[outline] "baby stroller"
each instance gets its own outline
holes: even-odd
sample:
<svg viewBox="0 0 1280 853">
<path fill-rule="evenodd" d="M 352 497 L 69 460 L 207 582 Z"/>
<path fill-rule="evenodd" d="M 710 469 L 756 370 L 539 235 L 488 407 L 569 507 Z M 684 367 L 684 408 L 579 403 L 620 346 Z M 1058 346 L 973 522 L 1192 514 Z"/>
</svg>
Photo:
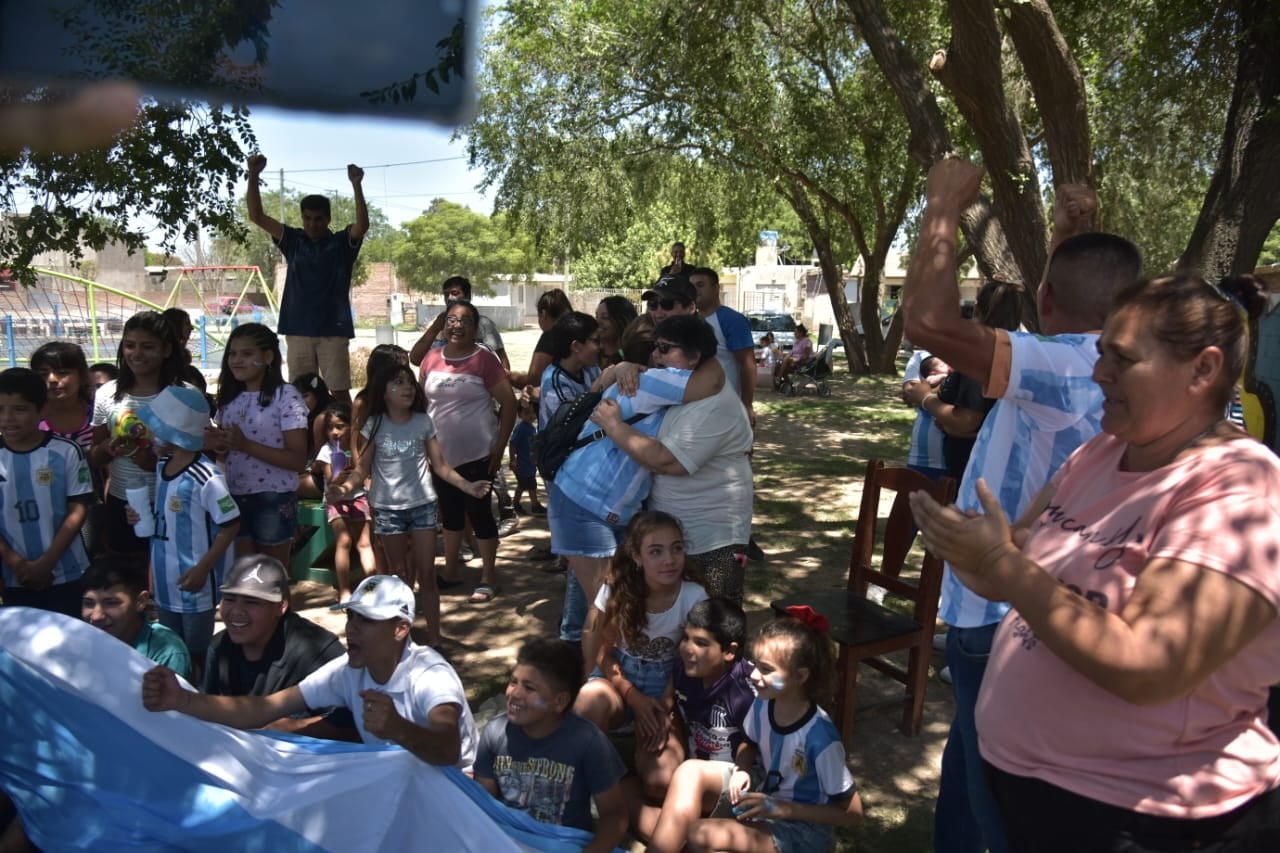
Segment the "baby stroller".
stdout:
<svg viewBox="0 0 1280 853">
<path fill-rule="evenodd" d="M 832 392 L 827 379 L 833 372 L 833 351 L 832 342 L 828 342 L 817 354 L 797 365 L 794 371 L 779 385 L 779 391 L 788 396 L 796 396 L 797 390 L 812 386 L 820 397 L 829 397 Z"/>
</svg>

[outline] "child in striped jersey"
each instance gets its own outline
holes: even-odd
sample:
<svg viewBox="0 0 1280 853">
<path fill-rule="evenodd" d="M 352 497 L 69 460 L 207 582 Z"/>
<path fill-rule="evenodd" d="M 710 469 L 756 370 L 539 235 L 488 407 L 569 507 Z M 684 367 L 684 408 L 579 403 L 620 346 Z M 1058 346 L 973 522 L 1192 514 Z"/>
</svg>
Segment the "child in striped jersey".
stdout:
<svg viewBox="0 0 1280 853">
<path fill-rule="evenodd" d="M 854 825 L 862 819 L 862 806 L 855 782 L 848 769 L 840 734 L 817 700 L 827 695 L 826 686 L 834 666 L 824 619 L 806 607 L 791 607 L 788 616 L 763 625 L 753 645 L 755 667 L 750 677 L 757 696 L 743 723 L 744 734 L 757 749 L 739 751 L 728 786 L 735 819 L 715 818 L 695 822 L 688 833 L 688 847 L 693 850 L 750 851 L 786 853 L 831 849 L 833 827 Z M 763 787 L 751 792 L 750 764 L 756 751 L 765 771 Z"/>
<path fill-rule="evenodd" d="M 14 368 L 0 373 L 0 504 L 0 560 L 3 564 L 4 603 L 56 611 L 79 618 L 79 581 L 89 562 L 80 534 L 92 495 L 92 483 L 84 454 L 74 442 L 38 429 L 47 395 L 46 381 L 27 368 Z"/>
<path fill-rule="evenodd" d="M 156 522 L 150 548 L 154 595 L 161 623 L 181 636 L 192 656 L 193 681 L 197 681 L 212 637 L 218 585 L 234 557 L 232 546 L 239 531 L 239 510 L 219 469 L 200 453 L 209 416 L 208 400 L 196 389 L 185 385 L 165 388 L 139 415 L 163 450 L 157 468 L 155 503 Z M 135 524 L 138 516 L 129 509 L 129 521 Z"/>
</svg>

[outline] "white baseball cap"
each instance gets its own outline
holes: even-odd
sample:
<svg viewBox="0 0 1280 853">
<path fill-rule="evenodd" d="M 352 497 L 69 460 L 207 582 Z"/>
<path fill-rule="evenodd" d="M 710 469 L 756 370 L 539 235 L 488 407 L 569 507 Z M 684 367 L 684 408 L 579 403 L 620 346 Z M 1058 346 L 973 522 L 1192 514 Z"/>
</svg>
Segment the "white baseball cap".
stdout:
<svg viewBox="0 0 1280 853">
<path fill-rule="evenodd" d="M 403 619 L 413 622 L 417 602 L 410 587 L 398 577 L 389 575 L 375 575 L 366 578 L 359 584 L 348 601 L 330 606 L 332 611 L 350 610 L 368 619 L 375 621 L 382 621 L 394 619 Z"/>
</svg>

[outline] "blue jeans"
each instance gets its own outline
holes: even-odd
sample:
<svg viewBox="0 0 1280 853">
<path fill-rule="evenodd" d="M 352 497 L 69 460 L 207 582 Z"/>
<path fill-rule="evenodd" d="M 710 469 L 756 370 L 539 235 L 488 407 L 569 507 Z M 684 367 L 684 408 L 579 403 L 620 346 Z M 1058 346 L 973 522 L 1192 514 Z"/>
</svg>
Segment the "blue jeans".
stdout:
<svg viewBox="0 0 1280 853">
<path fill-rule="evenodd" d="M 560 640 L 577 643 L 581 641 L 583 628 L 588 611 L 588 603 L 585 597 L 585 593 L 572 570 L 568 570 L 562 608 L 562 618 L 560 624 Z"/>
<path fill-rule="evenodd" d="M 1007 853 L 1008 849 L 996 802 L 988 785 L 980 753 L 975 720 L 975 708 L 998 623 L 975 628 L 951 628 L 947 633 L 946 657 L 952 679 L 956 711 L 942 758 L 940 790 L 936 807 L 934 845 L 935 853 Z"/>
</svg>

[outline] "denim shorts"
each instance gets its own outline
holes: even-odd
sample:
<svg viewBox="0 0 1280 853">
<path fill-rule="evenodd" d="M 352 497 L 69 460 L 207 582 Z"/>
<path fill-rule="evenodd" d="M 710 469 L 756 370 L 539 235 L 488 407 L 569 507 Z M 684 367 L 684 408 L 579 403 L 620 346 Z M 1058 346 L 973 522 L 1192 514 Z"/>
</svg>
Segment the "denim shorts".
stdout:
<svg viewBox="0 0 1280 853">
<path fill-rule="evenodd" d="M 778 853 L 808 853 L 832 849 L 833 826 L 805 821 L 787 820 L 766 820 L 762 822 L 771 834 Z"/>
<path fill-rule="evenodd" d="M 559 555 L 601 558 L 612 557 L 623 538 L 626 524 L 611 525 L 586 510 L 568 497 L 553 482 L 549 484 L 548 523 L 550 529 L 552 552 Z"/>
<path fill-rule="evenodd" d="M 297 492 L 239 494 L 234 496 L 240 512 L 240 526 L 238 538 L 246 538 L 258 545 L 270 546 L 292 541 L 296 527 L 297 513 Z"/>
<path fill-rule="evenodd" d="M 438 526 L 437 503 L 433 501 L 418 506 L 405 509 L 396 509 L 376 508 L 374 515 L 374 531 L 379 536 L 402 535 L 412 531 L 427 530 L 434 532 Z"/>
<path fill-rule="evenodd" d="M 673 661 L 656 661 L 636 657 L 621 649 L 615 649 L 614 655 L 622 674 L 635 688 L 645 695 L 660 700 L 666 691 L 672 676 Z M 604 678 L 602 671 L 597 667 L 591 674 L 591 678 Z"/>
</svg>

